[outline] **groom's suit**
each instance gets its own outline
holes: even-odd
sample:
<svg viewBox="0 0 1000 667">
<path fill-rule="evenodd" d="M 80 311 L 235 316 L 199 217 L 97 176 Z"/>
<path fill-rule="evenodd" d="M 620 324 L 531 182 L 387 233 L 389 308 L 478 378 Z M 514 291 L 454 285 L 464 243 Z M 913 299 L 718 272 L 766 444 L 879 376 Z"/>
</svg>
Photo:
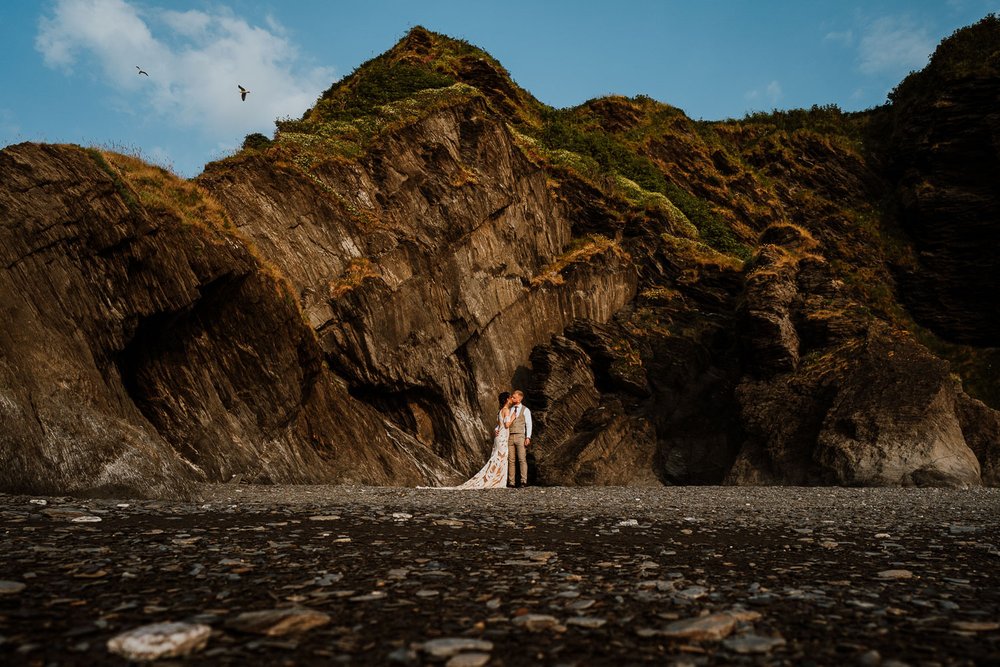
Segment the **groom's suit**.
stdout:
<svg viewBox="0 0 1000 667">
<path fill-rule="evenodd" d="M 531 439 L 532 423 L 530 410 L 522 404 L 512 407 L 515 411 L 515 417 L 509 428 L 508 453 L 508 484 L 512 486 L 515 482 L 515 471 L 520 470 L 520 480 L 522 484 L 527 484 L 527 474 L 528 470 L 526 456 L 525 438 Z"/>
</svg>

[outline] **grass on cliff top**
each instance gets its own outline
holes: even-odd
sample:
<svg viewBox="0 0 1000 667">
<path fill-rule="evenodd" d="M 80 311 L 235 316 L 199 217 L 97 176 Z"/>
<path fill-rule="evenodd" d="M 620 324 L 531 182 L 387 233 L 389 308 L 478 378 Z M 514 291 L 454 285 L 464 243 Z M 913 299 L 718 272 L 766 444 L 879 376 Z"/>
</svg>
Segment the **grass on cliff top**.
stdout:
<svg viewBox="0 0 1000 667">
<path fill-rule="evenodd" d="M 655 101 L 640 98 L 636 103 L 626 99 L 615 99 L 616 109 L 621 110 L 621 122 L 626 129 L 624 133 L 609 131 L 593 110 L 600 100 L 574 109 L 549 110 L 543 114 L 543 123 L 535 137 L 547 162 L 576 170 L 582 176 L 602 189 L 615 189 L 617 194 L 641 206 L 652 204 L 657 196 L 665 198 L 671 212 L 678 211 L 696 228 L 703 241 L 720 252 L 746 260 L 753 251 L 740 239 L 726 221 L 714 211 L 710 204 L 670 181 L 653 161 L 640 153 L 638 144 L 652 128 L 660 128 L 664 120 L 678 117 L 679 112 L 663 105 L 652 107 L 658 118 L 650 122 L 648 113 Z M 631 121 L 634 131 L 627 129 Z"/>
<path fill-rule="evenodd" d="M 1000 18 L 992 12 L 975 24 L 958 29 L 939 44 L 926 67 L 920 71 L 912 72 L 889 94 L 889 99 L 893 104 L 933 93 L 934 89 L 944 81 L 975 77 L 995 77 L 1000 75 Z"/>
<path fill-rule="evenodd" d="M 262 255 L 255 245 L 235 227 L 223 208 L 209 193 L 196 183 L 182 178 L 163 167 L 147 163 L 138 154 L 130 155 L 104 149 L 84 148 L 85 153 L 106 173 L 112 178 L 119 193 L 131 209 L 140 207 L 150 212 L 162 212 L 175 216 L 183 227 L 206 231 L 238 240 L 251 256 L 259 271 L 272 285 L 276 294 L 296 311 L 311 333 L 315 337 L 291 283 L 278 267 Z"/>
<path fill-rule="evenodd" d="M 302 120 L 323 121 L 351 121 L 375 114 L 383 106 L 408 97 L 421 91 L 446 88 L 459 82 L 452 77 L 421 66 L 403 62 L 395 63 L 385 60 L 376 60 L 364 65 L 364 73 L 350 77 L 342 84 L 338 84 L 324 94 L 313 108 L 306 113 Z"/>
<path fill-rule="evenodd" d="M 463 40 L 450 37 L 416 26 L 390 50 L 360 65 L 348 76 L 334 84 L 322 94 L 315 107 L 304 115 L 302 119 L 352 121 L 377 113 L 381 107 L 406 98 L 422 91 L 445 88 L 462 83 L 480 90 L 499 112 L 512 116 L 511 120 L 530 120 L 540 105 L 532 96 L 515 84 L 505 68 L 485 51 Z"/>
<path fill-rule="evenodd" d="M 277 131 L 272 141 L 258 134 L 246 136 L 242 152 L 229 160 L 237 160 L 243 155 L 262 152 L 280 163 L 290 163 L 308 172 L 314 166 L 328 160 L 351 160 L 363 156 L 378 138 L 388 133 L 399 130 L 436 111 L 467 102 L 481 94 L 474 88 L 458 82 L 447 87 L 425 89 L 403 98 L 397 99 L 372 109 L 370 113 L 351 119 L 340 118 L 335 114 L 325 118 L 320 114 L 307 114 L 303 120 L 277 120 Z"/>
<path fill-rule="evenodd" d="M 389 51 L 360 65 L 348 76 L 334 84 L 322 94 L 315 105 L 298 120 L 287 118 L 276 121 L 277 131 L 273 142 L 260 134 L 247 135 L 242 152 L 265 152 L 269 154 L 282 147 L 290 149 L 293 155 L 279 157 L 303 166 L 325 159 L 354 159 L 364 154 L 373 140 L 390 130 L 397 129 L 445 106 L 480 96 L 497 111 L 513 122 L 535 123 L 541 104 L 513 82 L 508 72 L 489 54 L 465 41 L 432 32 L 417 26 Z"/>
<path fill-rule="evenodd" d="M 866 112 L 843 112 L 836 103 L 826 105 L 813 105 L 807 109 L 772 110 L 770 113 L 761 111 L 749 113 L 739 120 L 732 119 L 718 123 L 708 123 L 708 126 L 740 124 L 770 126 L 774 129 L 789 133 L 801 130 L 807 130 L 826 135 L 841 135 L 856 141 L 861 141 L 866 125 Z"/>
<path fill-rule="evenodd" d="M 115 180 L 119 192 L 130 206 L 137 203 L 147 210 L 167 212 L 174 215 L 185 225 L 232 231 L 236 229 L 222 207 L 207 192 L 194 182 L 182 179 L 165 168 L 147 163 L 139 157 L 101 149 L 89 148 L 84 150 L 99 166 Z M 126 184 L 129 188 L 122 188 L 120 184 Z"/>
</svg>

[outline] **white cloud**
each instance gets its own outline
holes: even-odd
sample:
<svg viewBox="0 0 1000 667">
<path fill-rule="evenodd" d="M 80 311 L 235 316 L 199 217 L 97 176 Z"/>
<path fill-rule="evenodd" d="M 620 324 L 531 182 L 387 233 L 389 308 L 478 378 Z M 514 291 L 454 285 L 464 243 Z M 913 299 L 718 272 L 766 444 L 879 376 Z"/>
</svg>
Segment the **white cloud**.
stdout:
<svg viewBox="0 0 1000 667">
<path fill-rule="evenodd" d="M 858 50 L 858 65 L 861 72 L 867 75 L 888 75 L 899 76 L 915 69 L 919 69 L 925 66 L 936 44 L 926 28 L 917 25 L 907 17 L 881 17 L 866 27 L 860 40 Z"/>
<path fill-rule="evenodd" d="M 773 80 L 762 88 L 755 89 L 748 91 L 744 94 L 744 98 L 749 102 L 753 103 L 762 102 L 772 107 L 776 106 L 784 94 L 780 84 L 777 80 Z"/>
<path fill-rule="evenodd" d="M 77 64 L 96 62 L 98 75 L 111 87 L 125 96 L 124 102 L 173 126 L 198 128 L 209 134 L 242 135 L 249 131 L 271 127 L 275 118 L 301 115 L 333 80 L 332 68 L 304 66 L 300 55 L 282 27 L 269 17 L 266 28 L 252 25 L 226 8 L 198 11 L 144 10 L 124 0 L 57 0 L 51 15 L 41 18 L 35 44 L 48 66 L 73 73 Z M 253 91 L 244 103 L 240 98 L 237 83 Z M 148 78 L 137 73 L 136 64 L 149 73 Z"/>
<path fill-rule="evenodd" d="M 827 33 L 824 37 L 824 41 L 839 43 L 845 46 L 851 46 L 854 42 L 854 34 L 853 30 L 846 30 L 844 31 L 832 31 Z"/>
<path fill-rule="evenodd" d="M 193 10 L 184 12 L 168 11 L 163 12 L 161 16 L 164 23 L 176 32 L 181 35 L 189 37 L 195 37 L 202 36 L 209 27 L 211 20 L 210 16 L 203 12 Z"/>
</svg>

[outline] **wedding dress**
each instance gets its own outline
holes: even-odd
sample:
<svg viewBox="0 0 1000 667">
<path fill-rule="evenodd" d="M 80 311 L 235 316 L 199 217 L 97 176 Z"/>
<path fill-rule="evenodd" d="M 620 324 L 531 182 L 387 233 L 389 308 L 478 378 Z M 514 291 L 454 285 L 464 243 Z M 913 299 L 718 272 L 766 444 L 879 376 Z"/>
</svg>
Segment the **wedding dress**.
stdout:
<svg viewBox="0 0 1000 667">
<path fill-rule="evenodd" d="M 504 427 L 502 417 L 498 412 L 498 423 L 499 429 L 494 439 L 493 447 L 491 455 L 485 466 L 472 477 L 461 485 L 454 487 L 440 487 L 448 489 L 472 489 L 505 488 L 507 483 L 508 465 L 508 449 L 509 429 Z"/>
</svg>

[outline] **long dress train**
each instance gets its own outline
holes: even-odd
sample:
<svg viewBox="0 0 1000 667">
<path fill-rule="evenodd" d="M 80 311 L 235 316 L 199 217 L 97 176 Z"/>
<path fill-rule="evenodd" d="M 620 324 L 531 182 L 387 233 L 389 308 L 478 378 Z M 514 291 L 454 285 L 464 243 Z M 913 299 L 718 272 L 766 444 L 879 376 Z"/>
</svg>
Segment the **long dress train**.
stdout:
<svg viewBox="0 0 1000 667">
<path fill-rule="evenodd" d="M 485 465 L 473 476 L 461 485 L 453 487 L 437 487 L 448 489 L 475 489 L 502 488 L 506 487 L 508 470 L 508 449 L 509 429 L 503 426 L 502 420 L 498 413 L 498 420 L 499 430 L 494 440 L 491 456 Z"/>
</svg>

